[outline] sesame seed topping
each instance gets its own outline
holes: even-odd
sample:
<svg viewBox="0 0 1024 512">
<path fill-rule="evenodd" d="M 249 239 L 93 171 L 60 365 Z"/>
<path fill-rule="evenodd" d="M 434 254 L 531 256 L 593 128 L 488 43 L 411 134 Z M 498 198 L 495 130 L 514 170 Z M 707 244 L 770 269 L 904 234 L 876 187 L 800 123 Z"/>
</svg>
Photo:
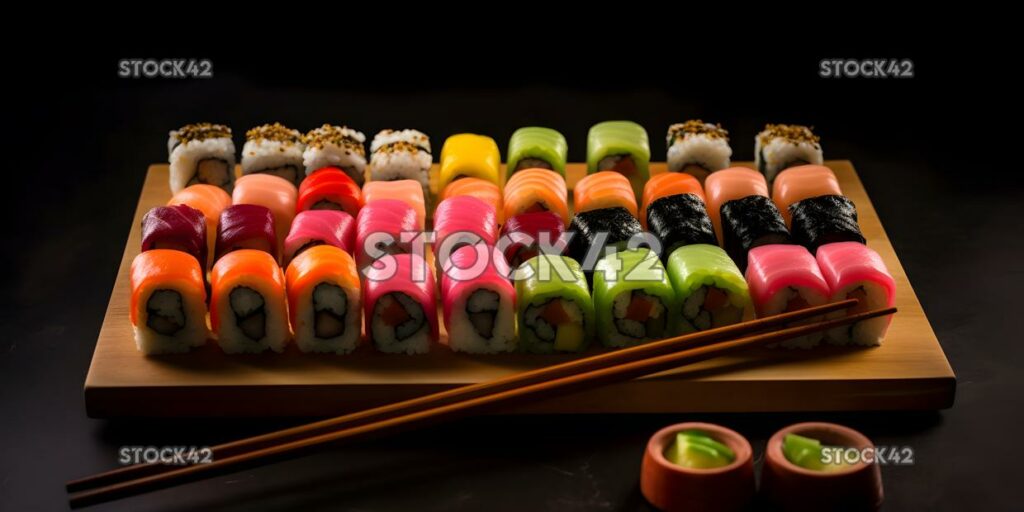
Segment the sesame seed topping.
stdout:
<svg viewBox="0 0 1024 512">
<path fill-rule="evenodd" d="M 188 124 L 173 133 L 174 137 L 181 143 L 186 143 L 195 140 L 197 141 L 216 138 L 230 138 L 232 134 L 230 127 L 223 125 L 203 122 L 205 123 Z"/>
<path fill-rule="evenodd" d="M 363 141 L 365 137 L 362 133 L 347 127 L 324 124 L 323 126 L 309 131 L 303 138 L 305 143 L 310 147 L 318 149 L 322 149 L 327 145 L 334 145 L 345 149 L 347 151 L 353 151 L 358 154 L 365 157 L 365 149 L 363 145 Z"/>
<path fill-rule="evenodd" d="M 772 139 L 777 138 L 781 138 L 794 143 L 806 142 L 814 145 L 818 145 L 820 138 L 813 133 L 813 127 L 809 127 L 801 125 L 775 124 L 767 124 L 764 130 L 758 135 L 762 144 L 766 144 Z"/>
<path fill-rule="evenodd" d="M 682 139 L 689 135 L 704 135 L 710 138 L 721 138 L 728 141 L 728 131 L 722 128 L 720 124 L 706 123 L 699 119 L 697 119 L 671 125 L 668 132 L 668 140 L 671 145 L 673 140 Z"/>
<path fill-rule="evenodd" d="M 246 132 L 246 139 L 252 141 L 258 141 L 262 140 L 283 142 L 285 145 L 289 145 L 301 143 L 302 135 L 298 130 L 292 129 L 276 122 L 272 124 L 265 124 L 251 129 Z"/>
</svg>

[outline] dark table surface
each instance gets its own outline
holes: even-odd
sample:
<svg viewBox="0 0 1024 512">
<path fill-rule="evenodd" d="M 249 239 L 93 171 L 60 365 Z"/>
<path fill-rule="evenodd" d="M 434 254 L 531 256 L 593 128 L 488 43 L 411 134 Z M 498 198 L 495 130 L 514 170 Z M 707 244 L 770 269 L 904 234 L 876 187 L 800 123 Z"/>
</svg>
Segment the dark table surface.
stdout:
<svg viewBox="0 0 1024 512">
<path fill-rule="evenodd" d="M 831 420 L 858 428 L 879 444 L 911 447 L 914 465 L 883 468 L 887 510 L 1014 509 L 1022 502 L 1019 465 L 1021 333 L 1020 329 L 1023 241 L 1020 217 L 1023 189 L 1013 144 L 993 159 L 996 134 L 983 128 L 980 112 L 1000 114 L 998 99 L 1008 85 L 973 89 L 974 81 L 944 70 L 938 58 L 913 52 L 918 71 L 915 79 L 819 79 L 817 55 L 796 55 L 778 62 L 745 59 L 739 52 L 725 61 L 697 62 L 661 74 L 663 63 L 653 57 L 641 67 L 652 79 L 630 80 L 634 70 L 617 69 L 617 80 L 587 73 L 604 65 L 578 51 L 579 66 L 539 78 L 519 79 L 507 68 L 480 71 L 413 59 L 403 72 L 380 64 L 357 77 L 337 66 L 312 73 L 299 62 L 215 55 L 212 80 L 133 80 L 116 78 L 116 59 L 138 53 L 99 55 L 71 51 L 62 81 L 41 70 L 23 85 L 21 100 L 9 99 L 9 153 L 7 217 L 0 337 L 0 511 L 66 509 L 65 480 L 115 467 L 120 446 L 208 445 L 297 423 L 278 420 L 96 420 L 85 417 L 82 386 L 147 164 L 166 160 L 166 131 L 187 122 L 206 120 L 234 125 L 238 146 L 245 127 L 276 120 L 305 129 L 325 121 L 346 123 L 371 134 L 384 127 L 416 127 L 431 134 L 436 145 L 454 131 L 475 131 L 493 135 L 502 145 L 516 127 L 533 124 L 557 127 L 570 139 L 571 159 L 581 161 L 587 126 L 599 120 L 628 117 L 650 130 L 654 156 L 664 155 L 663 129 L 671 122 L 697 117 L 720 122 L 731 130 L 736 161 L 752 159 L 752 137 L 766 121 L 812 123 L 822 136 L 826 157 L 853 160 L 958 377 L 956 404 L 949 410 L 923 413 L 885 413 L 479 417 L 365 444 L 324 450 L 312 456 L 97 507 L 103 510 L 482 510 L 647 510 L 638 485 L 640 455 L 649 435 L 664 425 L 686 420 L 716 421 L 749 436 L 760 462 L 765 441 L 777 428 L 801 420 Z"/>
</svg>

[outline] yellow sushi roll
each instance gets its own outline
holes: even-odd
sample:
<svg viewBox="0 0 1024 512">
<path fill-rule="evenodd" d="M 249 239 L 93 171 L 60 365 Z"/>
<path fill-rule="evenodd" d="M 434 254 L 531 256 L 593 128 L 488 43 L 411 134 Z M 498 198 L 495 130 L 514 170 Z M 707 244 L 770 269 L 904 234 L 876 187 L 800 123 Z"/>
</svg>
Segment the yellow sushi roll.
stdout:
<svg viewBox="0 0 1024 512">
<path fill-rule="evenodd" d="M 461 177 L 475 177 L 494 183 L 500 187 L 504 186 L 504 177 L 501 167 L 500 153 L 497 144 L 493 138 L 482 135 L 465 133 L 449 136 L 443 145 L 440 160 L 439 185 L 437 190 L 442 190 L 450 183 Z"/>
</svg>

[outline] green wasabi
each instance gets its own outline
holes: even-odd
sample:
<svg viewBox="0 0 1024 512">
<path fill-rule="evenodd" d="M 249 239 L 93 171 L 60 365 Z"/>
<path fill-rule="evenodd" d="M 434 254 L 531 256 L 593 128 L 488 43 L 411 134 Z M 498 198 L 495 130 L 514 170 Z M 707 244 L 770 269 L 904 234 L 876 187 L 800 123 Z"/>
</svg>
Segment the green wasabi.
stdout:
<svg viewBox="0 0 1024 512">
<path fill-rule="evenodd" d="M 665 457 L 671 462 L 680 466 L 695 469 L 712 469 L 727 466 L 736 460 L 736 455 L 729 447 L 713 438 L 705 432 L 698 430 L 687 430 L 677 433 L 674 441 L 665 452 Z"/>
</svg>

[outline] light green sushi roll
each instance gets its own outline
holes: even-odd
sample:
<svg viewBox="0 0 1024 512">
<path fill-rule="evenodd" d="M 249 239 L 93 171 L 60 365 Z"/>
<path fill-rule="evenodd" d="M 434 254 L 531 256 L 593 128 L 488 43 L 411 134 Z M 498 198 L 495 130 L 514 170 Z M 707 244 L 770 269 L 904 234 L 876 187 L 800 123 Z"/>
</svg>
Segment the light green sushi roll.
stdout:
<svg viewBox="0 0 1024 512">
<path fill-rule="evenodd" d="M 605 346 L 619 347 L 634 345 L 665 337 L 671 334 L 671 312 L 675 310 L 675 294 L 668 278 L 667 273 L 656 254 L 645 248 L 615 252 L 601 259 L 595 267 L 593 282 L 595 313 L 598 318 L 598 330 L 600 339 Z"/>
<path fill-rule="evenodd" d="M 695 244 L 681 247 L 672 252 L 668 259 L 667 269 L 680 309 L 671 316 L 674 320 L 673 332 L 681 334 L 729 325 L 753 318 L 753 308 L 746 280 L 736 265 L 723 249 L 717 246 L 705 244 Z"/>
<path fill-rule="evenodd" d="M 541 168 L 553 170 L 564 176 L 568 148 L 566 139 L 561 133 L 553 129 L 542 127 L 524 127 L 515 131 L 510 139 L 506 165 L 508 176 L 519 170 L 531 168 Z"/>
<path fill-rule="evenodd" d="M 630 121 L 607 121 L 592 126 L 588 132 L 587 153 L 588 174 L 603 171 L 616 171 L 629 179 L 639 205 L 642 197 L 643 188 L 649 177 L 650 146 L 646 130 L 638 124 Z"/>
<path fill-rule="evenodd" d="M 528 260 L 517 269 L 515 277 L 518 314 L 519 344 L 521 350 L 534 353 L 577 352 L 585 349 L 593 337 L 595 328 L 593 304 L 585 277 L 579 264 L 573 259 L 558 255 L 541 254 Z"/>
</svg>

